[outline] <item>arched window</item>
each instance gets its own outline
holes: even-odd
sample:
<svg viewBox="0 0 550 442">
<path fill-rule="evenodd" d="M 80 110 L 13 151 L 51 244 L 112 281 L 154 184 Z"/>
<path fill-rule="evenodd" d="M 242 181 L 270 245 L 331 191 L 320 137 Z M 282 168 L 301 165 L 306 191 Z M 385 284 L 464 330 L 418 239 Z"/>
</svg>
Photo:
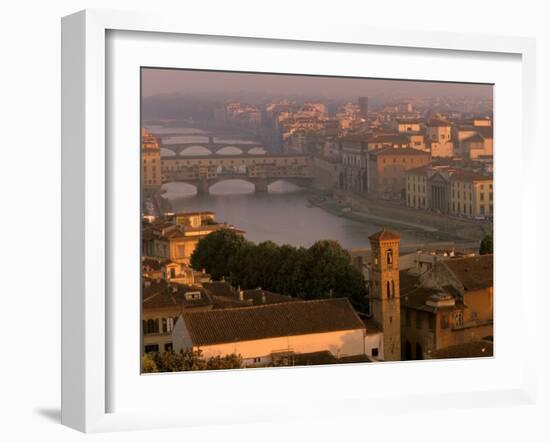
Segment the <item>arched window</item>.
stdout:
<svg viewBox="0 0 550 442">
<path fill-rule="evenodd" d="M 395 297 L 395 284 L 393 280 L 391 281 L 392 297 L 392 298 Z"/>
<path fill-rule="evenodd" d="M 388 249 L 386 253 L 387 259 L 387 264 L 391 265 L 392 263 L 393 265 L 393 253 L 392 249 Z"/>
<path fill-rule="evenodd" d="M 390 283 L 388 280 L 386 284 L 387 294 L 387 298 L 390 298 L 391 293 L 390 292 Z"/>
</svg>

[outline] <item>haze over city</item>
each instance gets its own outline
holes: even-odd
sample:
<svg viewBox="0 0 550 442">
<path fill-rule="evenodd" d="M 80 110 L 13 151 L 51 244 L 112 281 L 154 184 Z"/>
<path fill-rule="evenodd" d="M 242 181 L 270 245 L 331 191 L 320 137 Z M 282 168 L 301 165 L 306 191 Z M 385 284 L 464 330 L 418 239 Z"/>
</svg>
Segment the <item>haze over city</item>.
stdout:
<svg viewBox="0 0 550 442">
<path fill-rule="evenodd" d="M 160 69 L 142 68 L 141 172 L 142 206 L 142 372 L 183 371 L 479 357 L 493 356 L 493 157 L 493 85 Z"/>
<path fill-rule="evenodd" d="M 297 94 L 322 96 L 333 99 L 347 99 L 363 95 L 425 97 L 469 97 L 490 98 L 492 94 L 492 85 L 476 84 L 433 82 L 402 80 L 392 80 L 294 75 L 243 73 L 232 73 L 220 71 L 200 71 L 176 69 L 161 69 L 147 68 L 142 70 L 142 97 L 149 97 L 160 94 L 188 94 L 197 95 L 203 93 L 210 95 L 220 93 L 226 95 L 243 93 L 279 96 Z"/>
</svg>

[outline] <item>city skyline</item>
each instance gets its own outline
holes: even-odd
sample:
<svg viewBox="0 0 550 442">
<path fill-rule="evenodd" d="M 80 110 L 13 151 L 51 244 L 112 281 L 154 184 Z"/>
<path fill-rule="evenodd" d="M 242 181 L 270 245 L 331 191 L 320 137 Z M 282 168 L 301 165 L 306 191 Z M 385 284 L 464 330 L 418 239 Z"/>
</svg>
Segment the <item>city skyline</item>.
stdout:
<svg viewBox="0 0 550 442">
<path fill-rule="evenodd" d="M 493 217 L 494 213 L 493 160 L 494 153 L 492 85 L 181 70 L 143 68 L 142 75 L 141 169 L 142 213 L 142 319 L 141 353 L 143 373 L 457 358 L 493 356 Z"/>
<path fill-rule="evenodd" d="M 363 95 L 379 96 L 383 95 L 415 98 L 444 96 L 449 98 L 474 97 L 481 99 L 491 99 L 494 85 L 487 84 L 432 81 L 418 80 L 339 77 L 285 73 L 230 72 L 220 71 L 148 68 L 142 68 L 142 98 L 149 98 L 157 95 L 184 94 L 198 94 L 203 93 L 211 95 L 216 93 L 231 94 L 248 93 L 263 94 L 267 96 L 296 95 L 316 95 L 330 99 L 346 99 Z"/>
</svg>

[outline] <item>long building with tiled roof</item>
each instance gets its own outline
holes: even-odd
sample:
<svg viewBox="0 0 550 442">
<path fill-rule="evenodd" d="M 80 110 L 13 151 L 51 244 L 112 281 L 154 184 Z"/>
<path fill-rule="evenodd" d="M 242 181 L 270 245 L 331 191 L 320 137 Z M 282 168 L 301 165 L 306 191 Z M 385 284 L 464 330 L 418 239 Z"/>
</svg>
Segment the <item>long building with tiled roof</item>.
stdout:
<svg viewBox="0 0 550 442">
<path fill-rule="evenodd" d="M 336 357 L 361 355 L 365 353 L 365 325 L 346 298 L 288 302 L 238 308 L 203 311 L 184 311 L 176 326 L 173 337 L 176 350 L 183 349 L 201 350 L 205 357 L 236 353 L 242 355 L 245 365 L 264 365 L 272 362 L 274 355 L 282 352 L 296 354 L 323 351 L 329 351 Z"/>
</svg>

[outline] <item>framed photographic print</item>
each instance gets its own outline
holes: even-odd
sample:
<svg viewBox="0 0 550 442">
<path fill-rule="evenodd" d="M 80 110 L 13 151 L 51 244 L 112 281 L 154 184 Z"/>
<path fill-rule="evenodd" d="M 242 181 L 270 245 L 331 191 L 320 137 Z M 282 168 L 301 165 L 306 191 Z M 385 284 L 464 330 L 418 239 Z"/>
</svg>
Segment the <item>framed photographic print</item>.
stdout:
<svg viewBox="0 0 550 442">
<path fill-rule="evenodd" d="M 525 171 L 532 154 L 533 42 L 527 39 L 339 28 L 326 34 L 308 26 L 283 33 L 275 29 L 209 25 L 206 19 L 183 26 L 170 18 L 86 10 L 63 19 L 63 424 L 85 431 L 240 422 L 405 409 L 411 405 L 433 408 L 531 402 L 534 387 L 533 358 L 517 358 L 517 350 L 533 352 L 528 337 L 535 329 L 527 314 L 535 308 L 533 281 L 526 277 L 525 268 L 531 245 L 523 240 L 534 216 Z"/>
</svg>

